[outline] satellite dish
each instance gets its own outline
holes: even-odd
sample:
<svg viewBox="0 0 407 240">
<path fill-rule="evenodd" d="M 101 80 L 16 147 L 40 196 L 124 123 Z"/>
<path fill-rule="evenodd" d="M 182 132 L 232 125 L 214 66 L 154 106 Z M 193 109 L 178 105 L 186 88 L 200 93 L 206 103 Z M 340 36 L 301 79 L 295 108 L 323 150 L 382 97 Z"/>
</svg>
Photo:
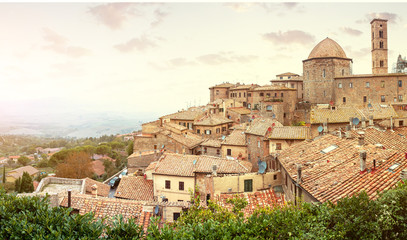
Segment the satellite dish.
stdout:
<svg viewBox="0 0 407 240">
<path fill-rule="evenodd" d="M 320 126 L 317 128 L 318 132 L 322 132 L 323 130 L 323 126 Z"/>
<path fill-rule="evenodd" d="M 370 102 L 368 105 L 369 108 L 372 108 L 372 104 Z"/>
<path fill-rule="evenodd" d="M 197 161 L 196 159 L 194 160 L 193 161 L 193 165 L 195 165 Z"/>
<path fill-rule="evenodd" d="M 274 113 L 272 116 L 273 119 L 277 117 L 276 116 Z"/>
<path fill-rule="evenodd" d="M 156 205 L 154 211 L 155 215 L 158 215 L 159 209 L 159 205 Z"/>
<path fill-rule="evenodd" d="M 358 125 L 360 121 L 358 118 L 353 118 L 352 122 L 353 124 L 354 125 Z"/>
<path fill-rule="evenodd" d="M 223 140 L 227 137 L 223 135 L 222 137 L 222 141 Z"/>
<path fill-rule="evenodd" d="M 258 163 L 259 167 L 258 173 L 263 174 L 265 171 L 267 167 L 267 163 L 263 161 L 261 161 Z"/>
</svg>

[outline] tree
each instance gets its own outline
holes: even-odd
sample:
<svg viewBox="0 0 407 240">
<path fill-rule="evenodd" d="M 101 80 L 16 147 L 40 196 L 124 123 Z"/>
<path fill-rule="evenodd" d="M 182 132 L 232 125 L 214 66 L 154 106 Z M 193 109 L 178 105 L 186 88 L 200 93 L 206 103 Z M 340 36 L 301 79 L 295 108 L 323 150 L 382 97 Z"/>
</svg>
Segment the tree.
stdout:
<svg viewBox="0 0 407 240">
<path fill-rule="evenodd" d="M 5 166 L 3 166 L 3 171 L 2 182 L 5 183 L 6 183 L 6 177 L 5 170 Z"/>
<path fill-rule="evenodd" d="M 96 154 L 100 154 L 103 155 L 108 154 L 112 152 L 112 148 L 110 146 L 106 145 L 100 145 L 98 146 L 97 146 L 96 150 Z"/>
<path fill-rule="evenodd" d="M 31 176 L 26 172 L 24 172 L 21 181 L 20 192 L 33 192 L 34 190 L 33 182 Z"/>
<path fill-rule="evenodd" d="M 16 192 L 20 192 L 21 186 L 21 178 L 20 176 L 17 180 L 16 178 L 15 185 L 15 190 Z"/>
<path fill-rule="evenodd" d="M 56 174 L 58 177 L 73 178 L 78 178 L 80 179 L 88 177 L 92 177 L 93 173 L 92 166 L 92 161 L 89 155 L 85 152 L 70 152 L 66 158 L 66 162 L 58 164 L 56 168 Z"/>
<path fill-rule="evenodd" d="M 134 150 L 134 141 L 130 141 L 126 148 L 126 151 L 129 157 L 133 152 Z"/>
<path fill-rule="evenodd" d="M 28 157 L 24 156 L 20 156 L 18 159 L 18 163 L 22 165 L 23 166 L 29 165 L 27 164 L 31 161 Z"/>
</svg>

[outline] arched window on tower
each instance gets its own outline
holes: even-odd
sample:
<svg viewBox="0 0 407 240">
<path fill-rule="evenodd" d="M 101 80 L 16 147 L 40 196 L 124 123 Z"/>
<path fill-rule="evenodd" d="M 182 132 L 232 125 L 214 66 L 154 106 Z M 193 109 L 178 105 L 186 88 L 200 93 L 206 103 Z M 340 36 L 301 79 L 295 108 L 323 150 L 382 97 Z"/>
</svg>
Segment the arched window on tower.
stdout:
<svg viewBox="0 0 407 240">
<path fill-rule="evenodd" d="M 345 72 L 343 68 L 342 70 L 342 76 L 344 76 L 344 72 Z"/>
<path fill-rule="evenodd" d="M 384 45 L 382 41 L 380 43 L 380 48 L 383 48 Z"/>
<path fill-rule="evenodd" d="M 379 31 L 379 38 L 383 38 L 383 31 Z"/>
</svg>

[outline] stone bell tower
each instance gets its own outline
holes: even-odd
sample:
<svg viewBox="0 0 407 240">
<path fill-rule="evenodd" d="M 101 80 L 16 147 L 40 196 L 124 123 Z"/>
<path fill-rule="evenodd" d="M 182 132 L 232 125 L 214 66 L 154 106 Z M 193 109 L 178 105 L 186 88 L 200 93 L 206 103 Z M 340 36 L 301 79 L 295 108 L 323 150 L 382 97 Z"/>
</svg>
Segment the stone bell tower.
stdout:
<svg viewBox="0 0 407 240">
<path fill-rule="evenodd" d="M 370 22 L 371 26 L 371 30 L 372 38 L 371 36 L 372 48 L 372 74 L 384 74 L 388 73 L 388 50 L 387 27 L 387 20 L 381 19 L 374 19 Z"/>
</svg>

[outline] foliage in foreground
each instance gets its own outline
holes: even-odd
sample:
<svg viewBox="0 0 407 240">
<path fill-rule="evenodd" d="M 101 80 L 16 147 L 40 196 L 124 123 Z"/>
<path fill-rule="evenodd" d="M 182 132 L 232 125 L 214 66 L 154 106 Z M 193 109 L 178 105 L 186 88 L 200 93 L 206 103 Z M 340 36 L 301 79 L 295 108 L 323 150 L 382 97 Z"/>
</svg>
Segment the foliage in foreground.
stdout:
<svg viewBox="0 0 407 240">
<path fill-rule="evenodd" d="M 165 225 L 161 230 L 158 226 L 158 219 L 152 219 L 153 223 L 148 228 L 148 234 L 144 233 L 141 227 L 132 220 L 125 222 L 120 216 L 108 226 L 101 221 L 95 221 L 91 214 L 82 215 L 70 214 L 72 210 L 61 208 L 49 209 L 46 201 L 36 198 L 17 198 L 12 195 L 7 195 L 0 189 L 0 236 L 4 239 L 98 239 L 102 238 L 113 239 L 407 239 L 407 184 L 401 184 L 394 189 L 381 193 L 377 200 L 369 200 L 368 195 L 363 192 L 358 195 L 340 200 L 337 204 L 327 203 L 317 205 L 302 203 L 297 206 L 289 205 L 273 209 L 259 209 L 251 216 L 245 219 L 240 211 L 247 205 L 243 199 L 233 199 L 229 202 L 234 205 L 232 213 L 214 203 L 210 203 L 208 208 L 199 207 L 199 198 L 195 199 L 195 203 L 190 211 L 183 213 L 177 222 L 172 225 Z"/>
</svg>

